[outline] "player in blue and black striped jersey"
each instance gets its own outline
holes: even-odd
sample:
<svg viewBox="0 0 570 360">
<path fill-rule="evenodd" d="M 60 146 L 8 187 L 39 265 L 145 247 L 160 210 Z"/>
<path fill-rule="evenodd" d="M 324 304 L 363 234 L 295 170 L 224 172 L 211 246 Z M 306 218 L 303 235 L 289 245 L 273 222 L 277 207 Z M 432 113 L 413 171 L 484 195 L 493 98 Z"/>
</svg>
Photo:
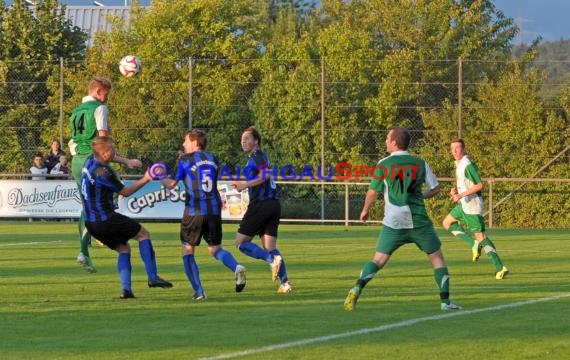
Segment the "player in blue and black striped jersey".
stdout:
<svg viewBox="0 0 570 360">
<path fill-rule="evenodd" d="M 180 156 L 174 178 L 166 178 L 160 181 L 165 187 L 173 189 L 179 181 L 183 181 L 186 189 L 185 207 L 181 223 L 180 232 L 184 269 L 190 283 L 195 292 L 191 300 L 203 300 L 207 298 L 201 283 L 198 267 L 194 257 L 195 247 L 200 244 L 202 237 L 207 241 L 209 253 L 221 262 L 235 274 L 236 283 L 235 292 L 241 292 L 246 285 L 245 268 L 236 261 L 232 254 L 222 248 L 222 224 L 221 217 L 222 201 L 217 186 L 217 181 L 220 168 L 220 163 L 217 157 L 205 151 L 207 144 L 207 134 L 198 128 L 185 132 L 183 146 L 185 153 Z"/>
<path fill-rule="evenodd" d="M 240 224 L 236 238 L 236 246 L 242 253 L 253 258 L 260 259 L 270 264 L 272 272 L 272 279 L 274 283 L 278 278 L 280 282 L 277 293 L 288 293 L 292 291 L 286 270 L 285 263 L 281 254 L 276 245 L 281 214 L 280 197 L 280 191 L 270 170 L 269 156 L 261 150 L 261 135 L 255 127 L 249 127 L 242 132 L 241 143 L 243 151 L 249 155 L 247 163 L 243 173 L 247 181 L 235 183 L 234 187 L 240 192 L 247 188 L 249 193 L 249 205 Z M 252 238 L 257 235 L 261 236 L 263 248 L 253 243 Z"/>
<path fill-rule="evenodd" d="M 128 242 L 131 238 L 138 241 L 140 254 L 148 276 L 148 287 L 154 287 L 171 288 L 172 284 L 158 276 L 154 250 L 150 238 L 150 233 L 136 221 L 115 211 L 113 198 L 114 192 L 127 197 L 152 180 L 148 171 L 144 177 L 131 184 L 124 186 L 108 163 L 115 157 L 115 150 L 111 139 L 106 136 L 98 136 L 93 139 L 92 144 L 93 155 L 89 156 L 84 164 L 80 184 L 85 224 L 89 233 L 111 249 L 118 252 L 118 269 L 120 280 L 123 290 L 120 298 L 126 299 L 135 297 L 131 288 L 131 265 L 130 256 L 131 250 Z"/>
</svg>

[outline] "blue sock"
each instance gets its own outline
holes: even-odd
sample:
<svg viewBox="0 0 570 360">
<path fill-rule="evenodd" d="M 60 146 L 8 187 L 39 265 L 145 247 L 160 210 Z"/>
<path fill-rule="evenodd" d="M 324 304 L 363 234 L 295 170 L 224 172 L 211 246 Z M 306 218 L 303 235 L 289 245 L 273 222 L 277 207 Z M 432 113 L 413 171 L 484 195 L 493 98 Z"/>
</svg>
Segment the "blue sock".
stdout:
<svg viewBox="0 0 570 360">
<path fill-rule="evenodd" d="M 130 259 L 132 254 L 128 253 L 119 253 L 118 256 L 117 264 L 119 276 L 120 281 L 123 289 L 125 290 L 132 291 L 131 286 L 131 273 L 132 269 Z"/>
<path fill-rule="evenodd" d="M 250 257 L 257 259 L 261 259 L 269 263 L 273 262 L 272 261 L 272 255 L 259 246 L 255 244 L 250 241 L 245 241 L 239 245 L 238 249 L 244 254 Z"/>
<path fill-rule="evenodd" d="M 282 259 L 282 263 L 279 271 L 278 276 L 281 282 L 282 283 L 286 282 L 288 279 L 285 262 L 283 258 Z M 281 254 L 278 249 L 275 249 L 268 252 L 272 255 L 281 255 Z"/>
<path fill-rule="evenodd" d="M 150 239 L 146 239 L 139 242 L 139 247 L 140 255 L 145 266 L 146 271 L 149 279 L 158 279 L 156 260 L 155 259 L 155 254 L 153 248 L 152 243 Z"/>
<path fill-rule="evenodd" d="M 233 255 L 229 252 L 225 250 L 220 248 L 215 252 L 214 257 L 221 262 L 229 269 L 233 272 L 235 272 L 238 264 L 236 260 Z"/>
<path fill-rule="evenodd" d="M 199 275 L 199 271 L 198 266 L 193 255 L 189 254 L 183 256 L 183 261 L 185 272 L 190 283 L 195 292 L 200 294 L 204 293 Z"/>
</svg>

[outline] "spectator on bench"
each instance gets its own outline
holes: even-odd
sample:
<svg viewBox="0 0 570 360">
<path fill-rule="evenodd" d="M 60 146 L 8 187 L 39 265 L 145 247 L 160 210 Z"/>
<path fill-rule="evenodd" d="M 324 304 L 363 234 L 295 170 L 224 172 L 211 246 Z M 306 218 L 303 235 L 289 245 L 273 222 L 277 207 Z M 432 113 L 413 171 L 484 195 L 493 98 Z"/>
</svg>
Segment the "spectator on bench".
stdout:
<svg viewBox="0 0 570 360">
<path fill-rule="evenodd" d="M 42 154 L 38 152 L 39 153 L 36 153 L 33 159 L 33 164 L 34 164 L 30 169 L 30 173 L 33 175 L 46 175 L 48 172 L 48 170 L 44 163 L 44 159 Z M 44 176 L 32 176 L 32 180 L 44 180 L 47 178 Z"/>
</svg>

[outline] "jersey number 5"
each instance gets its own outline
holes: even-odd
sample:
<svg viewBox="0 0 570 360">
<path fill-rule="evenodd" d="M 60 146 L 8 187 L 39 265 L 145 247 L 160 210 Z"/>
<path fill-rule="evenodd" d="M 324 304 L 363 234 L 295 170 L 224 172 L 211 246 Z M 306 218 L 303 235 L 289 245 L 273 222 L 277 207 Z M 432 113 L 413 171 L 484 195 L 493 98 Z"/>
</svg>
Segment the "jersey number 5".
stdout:
<svg viewBox="0 0 570 360">
<path fill-rule="evenodd" d="M 202 182 L 201 180 L 202 187 L 202 191 L 209 193 L 212 191 L 213 187 L 213 181 L 210 173 L 208 172 L 203 172 L 202 175 Z"/>
</svg>

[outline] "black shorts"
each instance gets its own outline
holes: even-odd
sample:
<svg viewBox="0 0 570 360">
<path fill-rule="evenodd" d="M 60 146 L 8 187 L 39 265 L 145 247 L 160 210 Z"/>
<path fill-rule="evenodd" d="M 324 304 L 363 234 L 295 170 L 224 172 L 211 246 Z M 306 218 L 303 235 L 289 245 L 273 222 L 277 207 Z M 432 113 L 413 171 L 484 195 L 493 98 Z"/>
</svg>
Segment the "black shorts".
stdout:
<svg viewBox="0 0 570 360">
<path fill-rule="evenodd" d="M 192 216 L 188 215 L 187 209 L 185 209 L 180 228 L 180 240 L 183 245 L 186 244 L 194 246 L 198 246 L 200 243 L 203 236 L 209 246 L 217 246 L 221 244 L 222 240 L 222 224 L 221 215 L 198 215 Z"/>
<path fill-rule="evenodd" d="M 89 222 L 85 222 L 85 225 L 90 234 L 111 249 L 115 250 L 120 244 L 125 244 L 137 235 L 142 227 L 138 222 L 124 215 L 115 212 L 107 221 Z"/>
<path fill-rule="evenodd" d="M 262 236 L 265 235 L 276 237 L 278 236 L 278 230 L 281 214 L 280 200 L 266 200 L 249 205 L 244 215 L 239 227 L 238 232 L 244 235 L 250 236 L 252 237 L 256 235 Z"/>
</svg>

